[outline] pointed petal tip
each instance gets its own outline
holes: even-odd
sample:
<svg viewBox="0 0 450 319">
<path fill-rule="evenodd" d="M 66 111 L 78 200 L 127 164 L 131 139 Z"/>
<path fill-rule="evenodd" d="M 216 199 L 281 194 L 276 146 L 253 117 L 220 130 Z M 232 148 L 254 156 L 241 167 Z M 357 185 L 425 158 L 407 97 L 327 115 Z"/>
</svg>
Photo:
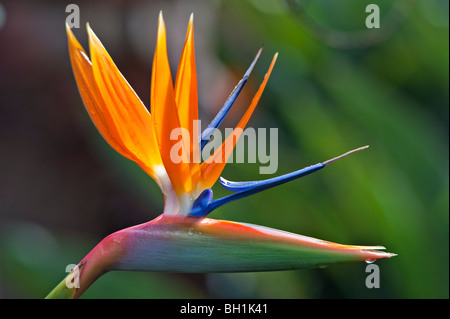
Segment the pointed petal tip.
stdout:
<svg viewBox="0 0 450 319">
<path fill-rule="evenodd" d="M 274 55 L 270 65 L 269 68 L 268 72 L 265 74 L 267 75 L 271 73 L 276 61 L 277 61 L 278 56 L 278 52 L 277 51 Z"/>
<path fill-rule="evenodd" d="M 78 41 L 71 27 L 66 23 L 66 32 L 68 40 L 69 48 L 69 52 L 78 52 L 83 55 L 89 60 L 89 58 L 87 58 L 84 50 L 80 43 Z M 71 60 L 73 58 L 71 53 Z"/>
<path fill-rule="evenodd" d="M 88 21 L 86 24 L 86 27 L 88 34 L 91 34 L 95 36 L 95 34 Z"/>
<path fill-rule="evenodd" d="M 65 26 L 67 35 L 70 40 L 72 40 L 74 37 L 74 35 L 68 23 L 66 21 Z"/>
<path fill-rule="evenodd" d="M 68 23 L 66 21 L 65 25 L 67 36 L 72 40 L 76 40 L 76 38 L 74 34 L 72 29 Z"/>
<path fill-rule="evenodd" d="M 257 53 L 252 63 L 252 65 L 256 63 L 256 60 L 258 60 L 263 50 L 264 46 L 265 45 L 261 45 L 257 52 Z M 247 70 L 247 72 L 246 75 L 248 72 Z"/>
<path fill-rule="evenodd" d="M 157 33 L 157 37 L 158 41 L 163 37 L 165 37 L 165 24 L 162 12 L 162 9 L 159 14 L 158 21 Z"/>
<path fill-rule="evenodd" d="M 376 255 L 378 259 L 387 258 L 391 258 L 396 256 L 398 255 L 394 253 L 384 252 L 378 252 L 380 251 L 376 252 Z"/>
<path fill-rule="evenodd" d="M 93 52 L 95 51 L 94 48 L 101 49 L 99 48 L 103 48 L 103 45 L 100 40 L 90 26 L 89 22 L 88 24 L 87 22 L 86 27 L 88 35 L 89 44 L 91 60 L 93 57 Z"/>
<path fill-rule="evenodd" d="M 369 253 L 370 255 L 369 257 L 364 260 L 369 263 L 377 259 L 389 258 L 397 256 L 397 254 L 388 252 L 380 251 L 378 250 L 381 249 L 385 249 L 385 247 L 381 246 L 376 246 L 374 247 L 360 247 L 362 248 L 361 250 L 366 253 Z"/>
<path fill-rule="evenodd" d="M 280 53 L 276 52 L 273 57 L 271 64 L 271 66 L 273 66 L 277 59 L 279 54 Z"/>
<path fill-rule="evenodd" d="M 161 10 L 159 11 L 158 20 L 158 24 L 162 24 L 160 23 L 164 24 L 163 11 Z"/>
<path fill-rule="evenodd" d="M 322 163 L 322 164 L 327 165 L 332 163 L 336 161 L 353 153 L 355 153 L 362 150 L 366 149 L 370 146 L 369 145 L 365 145 L 367 146 L 364 146 L 354 149 L 343 154 L 328 160 Z"/>
<path fill-rule="evenodd" d="M 88 21 L 86 24 L 86 27 L 88 35 L 89 43 L 92 44 L 94 42 L 99 42 L 100 44 L 100 41 L 91 27 Z"/>
<path fill-rule="evenodd" d="M 193 35 L 194 23 L 193 19 L 194 17 L 193 13 L 191 13 L 188 24 L 188 36 L 190 39 Z"/>
</svg>

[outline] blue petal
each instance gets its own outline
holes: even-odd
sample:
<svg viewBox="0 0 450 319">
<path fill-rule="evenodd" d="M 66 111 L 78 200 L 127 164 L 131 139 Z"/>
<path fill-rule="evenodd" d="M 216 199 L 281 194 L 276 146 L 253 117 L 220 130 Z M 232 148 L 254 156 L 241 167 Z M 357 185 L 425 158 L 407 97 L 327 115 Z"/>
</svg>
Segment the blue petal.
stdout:
<svg viewBox="0 0 450 319">
<path fill-rule="evenodd" d="M 193 216 L 205 217 L 208 213 L 209 213 L 208 208 L 212 200 L 213 194 L 212 190 L 210 189 L 205 189 L 199 196 L 193 204 L 191 211 L 188 215 Z"/>
<path fill-rule="evenodd" d="M 258 181 L 253 181 L 237 182 L 229 181 L 222 177 L 220 177 L 219 181 L 222 186 L 230 191 L 239 192 L 248 191 L 257 188 L 262 190 L 276 186 L 301 177 L 305 176 L 322 168 L 346 156 L 364 149 L 368 148 L 368 146 L 365 146 L 349 151 L 341 155 L 328 160 L 324 162 L 309 166 L 299 170 L 280 176 L 269 179 Z"/>
<path fill-rule="evenodd" d="M 319 170 L 332 163 L 348 155 L 359 151 L 368 148 L 368 146 L 363 146 L 321 163 L 315 164 L 293 172 L 280 176 L 260 181 L 233 182 L 220 177 L 220 182 L 222 186 L 231 191 L 235 192 L 234 194 L 215 200 L 211 201 L 212 197 L 212 191 L 205 193 L 205 191 L 200 195 L 198 200 L 194 203 L 195 209 L 190 215 L 201 216 L 205 216 L 217 208 L 223 205 L 231 202 L 257 193 L 307 175 Z"/>
<path fill-rule="evenodd" d="M 280 176 L 269 179 L 258 181 L 253 181 L 237 182 L 229 181 L 222 177 L 221 176 L 219 181 L 222 186 L 227 189 L 234 192 L 238 192 L 247 191 L 256 188 L 261 188 L 265 189 L 273 187 L 290 181 L 301 177 L 309 174 L 323 168 L 326 164 L 321 163 L 312 165 L 296 171 Z"/>
<path fill-rule="evenodd" d="M 250 75 L 262 51 L 262 46 L 258 52 L 250 66 L 246 72 L 244 76 L 233 90 L 223 106 L 216 116 L 211 122 L 208 126 L 201 134 L 199 138 L 200 142 L 200 150 L 203 150 L 204 147 L 208 142 L 215 129 L 219 127 L 225 117 L 241 91 L 244 86 L 247 82 Z"/>
<path fill-rule="evenodd" d="M 228 181 L 222 178 L 220 179 L 220 183 L 226 188 L 230 190 L 235 191 L 237 193 L 212 201 L 208 206 L 207 211 L 208 213 L 223 205 L 231 202 L 257 193 L 262 191 L 282 184 L 298 178 L 302 177 L 319 170 L 327 165 L 320 163 L 302 169 L 297 171 L 273 178 L 261 181 L 241 182 L 234 182 Z"/>
</svg>

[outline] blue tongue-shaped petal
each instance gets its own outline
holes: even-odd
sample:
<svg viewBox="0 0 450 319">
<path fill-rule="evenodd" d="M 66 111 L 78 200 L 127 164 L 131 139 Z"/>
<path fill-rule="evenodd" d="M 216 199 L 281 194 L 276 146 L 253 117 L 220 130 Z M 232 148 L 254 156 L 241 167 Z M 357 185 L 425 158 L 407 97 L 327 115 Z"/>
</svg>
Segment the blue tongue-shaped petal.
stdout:
<svg viewBox="0 0 450 319">
<path fill-rule="evenodd" d="M 268 188 L 274 187 L 279 185 L 301 177 L 305 176 L 318 170 L 326 166 L 322 163 L 318 163 L 290 173 L 280 176 L 269 179 L 257 181 L 251 181 L 239 182 L 229 181 L 222 177 L 220 177 L 219 181 L 222 186 L 227 189 L 234 192 L 242 192 L 257 188 L 262 190 Z"/>
<path fill-rule="evenodd" d="M 250 75 L 262 51 L 262 46 L 258 51 L 253 61 L 243 77 L 236 86 L 231 93 L 223 106 L 216 116 L 211 122 L 208 126 L 201 134 L 199 138 L 200 142 L 200 150 L 203 150 L 204 147 L 208 142 L 214 132 L 214 130 L 218 128 L 222 122 L 241 91 L 247 82 Z"/>
<path fill-rule="evenodd" d="M 237 193 L 212 201 L 208 206 L 208 213 L 219 207 L 225 204 L 236 200 L 242 198 L 255 194 L 262 191 L 282 184 L 298 178 L 302 177 L 319 170 L 327 165 L 321 163 L 312 165 L 297 171 L 290 173 L 277 177 L 261 181 L 241 182 L 232 182 L 221 178 L 220 182 L 224 187 Z"/>
<path fill-rule="evenodd" d="M 220 177 L 220 182 L 223 187 L 236 193 L 216 200 L 212 200 L 212 193 L 211 189 L 208 189 L 203 192 L 194 203 L 191 213 L 189 215 L 204 217 L 217 208 L 225 204 L 251 195 L 282 184 L 298 178 L 302 177 L 319 170 L 332 163 L 348 155 L 366 148 L 369 146 L 365 146 L 350 151 L 339 156 L 318 164 L 312 165 L 296 171 L 284 175 L 269 179 L 258 181 L 232 182 Z"/>
<path fill-rule="evenodd" d="M 368 147 L 369 146 L 365 146 L 350 151 L 343 154 L 339 156 L 326 161 L 322 163 L 315 164 L 293 172 L 280 176 L 269 179 L 258 181 L 251 181 L 239 182 L 229 181 L 222 177 L 220 177 L 219 181 L 222 186 L 227 189 L 234 192 L 240 192 L 247 191 L 257 188 L 261 190 L 277 186 L 295 179 L 305 176 L 318 170 L 333 162 L 338 160 L 352 153 L 359 151 Z"/>
</svg>

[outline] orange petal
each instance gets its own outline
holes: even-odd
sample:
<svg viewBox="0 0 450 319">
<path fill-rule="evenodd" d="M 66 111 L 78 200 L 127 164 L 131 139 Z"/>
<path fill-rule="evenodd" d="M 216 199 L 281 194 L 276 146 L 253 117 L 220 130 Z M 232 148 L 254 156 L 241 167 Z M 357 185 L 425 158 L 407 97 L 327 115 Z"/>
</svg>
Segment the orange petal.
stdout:
<svg viewBox="0 0 450 319">
<path fill-rule="evenodd" d="M 163 162 L 174 189 L 177 194 L 184 193 L 190 193 L 192 188 L 190 173 L 189 158 L 183 157 L 179 163 L 171 159 L 171 151 L 181 140 L 171 140 L 171 136 L 172 130 L 181 128 L 179 120 L 170 68 L 167 55 L 166 42 L 166 33 L 164 21 L 160 12 L 158 29 L 157 42 L 153 63 L 151 86 L 151 105 L 155 129 Z M 182 155 L 187 153 L 183 151 Z"/>
<path fill-rule="evenodd" d="M 226 139 L 218 149 L 205 161 L 201 165 L 201 183 L 202 189 L 211 188 L 217 180 L 225 167 L 226 163 L 234 148 L 242 132 L 256 107 L 272 71 L 274 65 L 277 59 L 278 53 L 276 53 L 273 58 L 269 68 L 263 80 L 249 107 L 234 130 Z"/>
<path fill-rule="evenodd" d="M 150 170 L 151 175 L 155 175 L 152 167 L 162 164 L 152 123 L 151 115 L 128 83 L 122 75 L 103 46 L 88 24 L 88 30 L 93 73 L 99 92 L 105 102 L 100 112 L 108 115 L 106 125 L 115 128 L 117 134 L 116 139 L 120 140 L 142 163 L 138 163 L 148 172 Z"/>
<path fill-rule="evenodd" d="M 86 109 L 92 120 L 100 133 L 109 144 L 119 153 L 125 157 L 138 163 L 153 178 L 158 182 L 158 178 L 152 169 L 138 157 L 133 146 L 125 143 L 119 134 L 116 126 L 112 118 L 112 114 L 100 92 L 94 77 L 92 65 L 84 50 L 72 32 L 70 27 L 66 26 L 69 45 L 70 56 L 73 70 L 79 91 Z"/>
<path fill-rule="evenodd" d="M 116 133 L 115 128 L 106 126 L 108 119 L 104 118 L 109 114 L 103 114 L 98 111 L 106 104 L 98 91 L 92 71 L 92 65 L 85 52 L 75 37 L 69 26 L 66 25 L 66 29 L 69 43 L 69 51 L 73 70 L 78 87 L 85 106 L 88 113 L 99 131 L 108 143 L 121 154 L 127 157 L 132 156 L 119 141 L 115 140 Z"/>
<path fill-rule="evenodd" d="M 180 124 L 182 128 L 185 128 L 190 134 L 189 141 L 185 141 L 187 146 L 189 146 L 189 156 L 192 175 L 191 174 L 193 189 L 195 189 L 200 173 L 198 166 L 200 157 L 199 152 L 198 131 L 198 127 L 194 127 L 194 121 L 198 120 L 198 102 L 197 79 L 195 57 L 193 19 L 192 13 L 189 22 L 183 51 L 180 60 L 175 85 L 175 100 L 177 105 Z"/>
</svg>

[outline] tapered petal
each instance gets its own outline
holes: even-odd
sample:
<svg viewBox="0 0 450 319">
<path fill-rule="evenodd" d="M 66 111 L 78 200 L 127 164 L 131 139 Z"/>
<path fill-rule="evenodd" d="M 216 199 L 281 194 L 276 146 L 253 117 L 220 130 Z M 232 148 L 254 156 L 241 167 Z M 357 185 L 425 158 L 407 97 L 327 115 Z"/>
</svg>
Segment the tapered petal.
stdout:
<svg viewBox="0 0 450 319">
<path fill-rule="evenodd" d="M 151 115 L 126 80 L 122 75 L 103 46 L 88 24 L 88 30 L 92 63 L 94 76 L 100 92 L 106 103 L 112 119 L 111 125 L 115 126 L 122 141 L 127 145 L 133 146 L 133 152 L 149 166 L 159 165 L 163 164 L 158 149 L 157 142 L 153 128 Z"/>
<path fill-rule="evenodd" d="M 231 134 L 226 139 L 218 149 L 206 160 L 201 165 L 201 185 L 203 189 L 211 188 L 219 177 L 225 166 L 227 161 L 233 150 L 242 132 L 249 120 L 263 92 L 271 73 L 277 58 L 278 54 L 275 54 L 268 70 L 261 84 L 250 105 L 238 124 Z"/>
<path fill-rule="evenodd" d="M 146 127 L 150 126 L 144 122 L 149 120 L 150 116 L 133 91 L 125 81 L 96 37 L 90 32 L 91 37 L 94 36 L 94 43 L 91 43 L 97 55 L 102 55 L 101 59 L 107 63 L 102 71 L 105 77 L 109 77 L 109 81 L 118 81 L 114 84 L 117 91 L 123 98 L 123 103 L 116 100 L 110 101 L 115 98 L 109 95 L 104 83 L 99 83 L 94 73 L 94 67 L 69 27 L 65 26 L 68 37 L 70 55 L 75 78 L 82 98 L 87 111 L 100 133 L 113 148 L 122 155 L 136 162 L 151 176 L 159 183 L 159 179 L 153 167 L 162 164 L 156 142 L 151 140 L 153 134 L 149 134 L 130 124 L 130 119 Z"/>
<path fill-rule="evenodd" d="M 260 192 L 310 174 L 317 171 L 338 160 L 361 150 L 368 148 L 368 146 L 364 146 L 350 151 L 321 163 L 315 164 L 293 172 L 265 180 L 255 181 L 237 182 L 229 181 L 220 176 L 220 182 L 223 187 L 234 192 L 234 194 L 214 200 L 210 200 L 208 203 L 204 202 L 200 203 L 203 205 L 196 205 L 192 210 L 190 215 L 201 216 L 205 216 L 214 210 L 223 205 L 228 203 Z M 201 208 L 205 208 L 202 212 Z"/>
<path fill-rule="evenodd" d="M 241 80 L 238 83 L 231 93 L 222 107 L 218 113 L 211 122 L 206 129 L 202 132 L 200 140 L 200 149 L 202 150 L 209 140 L 215 129 L 217 129 L 225 118 L 236 99 L 247 82 L 250 75 L 262 51 L 262 46 L 258 51 L 253 61 Z"/>
<path fill-rule="evenodd" d="M 195 189 L 200 175 L 199 164 L 200 160 L 198 134 L 198 128 L 195 121 L 198 121 L 198 103 L 197 80 L 194 43 L 194 37 L 193 14 L 192 14 L 189 21 L 185 42 L 178 68 L 175 86 L 175 99 L 178 111 L 180 126 L 189 132 L 188 141 L 185 141 L 188 150 L 191 170 L 192 188 Z"/>
<path fill-rule="evenodd" d="M 117 151 L 124 156 L 133 160 L 137 160 L 133 153 L 131 153 L 118 137 L 117 131 L 115 126 L 108 126 L 109 123 L 112 122 L 110 114 L 106 110 L 106 104 L 100 93 L 95 80 L 92 69 L 92 65 L 84 50 L 75 37 L 69 26 L 66 26 L 69 46 L 69 51 L 73 70 L 77 85 L 86 109 L 92 120 L 101 134 L 110 145 Z"/>
<path fill-rule="evenodd" d="M 180 123 L 176 104 L 171 72 L 167 55 L 166 40 L 166 33 L 164 21 L 160 12 L 158 28 L 157 41 L 153 63 L 151 85 L 151 108 L 160 151 L 163 163 L 174 189 L 177 194 L 183 194 L 190 193 L 192 188 L 189 160 L 185 151 L 181 150 L 187 145 L 181 136 L 177 139 L 171 138 L 172 131 L 177 130 L 180 132 Z M 181 143 L 180 151 L 175 154 L 171 153 Z M 174 160 L 178 154 L 180 158 Z"/>
</svg>

